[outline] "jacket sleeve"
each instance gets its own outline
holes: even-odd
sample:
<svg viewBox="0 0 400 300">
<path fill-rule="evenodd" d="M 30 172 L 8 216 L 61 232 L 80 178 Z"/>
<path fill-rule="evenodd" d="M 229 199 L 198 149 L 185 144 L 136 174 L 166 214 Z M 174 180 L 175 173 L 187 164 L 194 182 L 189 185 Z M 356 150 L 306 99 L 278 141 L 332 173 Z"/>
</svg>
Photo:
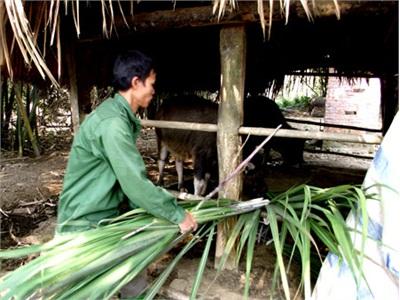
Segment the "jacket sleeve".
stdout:
<svg viewBox="0 0 400 300">
<path fill-rule="evenodd" d="M 133 136 L 132 130 L 122 119 L 114 118 L 107 123 L 107 127 L 102 130 L 101 138 L 106 158 L 109 162 L 123 191 L 133 206 L 141 207 L 154 216 L 166 219 L 176 224 L 181 223 L 185 216 L 185 212 L 183 208 L 178 205 L 176 199 L 164 189 L 156 186 L 147 178 L 147 174 L 144 162 L 136 146 Z"/>
</svg>

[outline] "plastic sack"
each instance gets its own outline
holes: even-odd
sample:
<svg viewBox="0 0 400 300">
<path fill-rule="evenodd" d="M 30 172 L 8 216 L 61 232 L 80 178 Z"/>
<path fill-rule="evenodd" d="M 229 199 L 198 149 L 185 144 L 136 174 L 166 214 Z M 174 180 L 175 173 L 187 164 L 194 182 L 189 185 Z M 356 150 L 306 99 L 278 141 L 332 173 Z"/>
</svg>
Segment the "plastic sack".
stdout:
<svg viewBox="0 0 400 300">
<path fill-rule="evenodd" d="M 400 116 L 398 112 L 383 140 L 366 175 L 363 186 L 379 195 L 380 201 L 368 200 L 367 205 L 367 210 L 369 218 L 368 229 L 368 237 L 364 250 L 365 256 L 363 260 L 363 272 L 366 280 L 360 279 L 358 286 L 346 262 L 340 262 L 336 255 L 329 253 L 323 264 L 312 296 L 313 300 L 374 299 L 385 300 L 400 299 L 399 279 L 400 263 L 400 156 L 399 152 L 400 146 Z M 351 212 L 346 221 L 350 228 L 356 228 L 361 232 L 361 221 L 355 217 Z M 361 250 L 361 236 L 357 233 L 352 234 L 355 250 Z"/>
</svg>

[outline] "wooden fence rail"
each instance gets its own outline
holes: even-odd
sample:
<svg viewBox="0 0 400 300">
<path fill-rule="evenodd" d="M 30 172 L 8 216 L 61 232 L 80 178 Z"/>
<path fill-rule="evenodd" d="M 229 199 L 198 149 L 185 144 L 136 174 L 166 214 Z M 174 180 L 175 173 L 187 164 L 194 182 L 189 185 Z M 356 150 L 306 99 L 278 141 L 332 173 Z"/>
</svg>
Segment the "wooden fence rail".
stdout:
<svg viewBox="0 0 400 300">
<path fill-rule="evenodd" d="M 327 140 L 346 142 L 370 144 L 380 144 L 382 140 L 382 136 L 379 134 L 366 133 L 358 134 L 335 133 L 331 132 L 304 131 L 291 129 L 280 129 L 276 134 L 277 137 L 284 137 L 308 139 Z M 201 123 L 196 123 L 172 121 L 146 120 L 140 120 L 143 127 L 152 127 L 176 129 L 191 130 L 213 132 L 217 132 L 217 124 Z M 268 136 L 275 130 L 271 128 L 247 127 L 242 127 L 239 128 L 239 133 L 246 135 L 248 134 L 260 136 Z"/>
</svg>

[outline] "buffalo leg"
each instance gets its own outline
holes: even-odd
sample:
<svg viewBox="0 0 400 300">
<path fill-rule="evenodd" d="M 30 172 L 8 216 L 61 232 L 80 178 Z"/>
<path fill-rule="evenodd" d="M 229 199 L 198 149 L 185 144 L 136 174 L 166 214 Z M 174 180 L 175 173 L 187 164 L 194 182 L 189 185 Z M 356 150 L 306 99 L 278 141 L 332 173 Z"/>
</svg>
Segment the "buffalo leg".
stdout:
<svg viewBox="0 0 400 300">
<path fill-rule="evenodd" d="M 179 158 L 176 158 L 175 163 L 175 165 L 178 177 L 178 190 L 181 191 L 183 190 L 183 160 Z"/>
<path fill-rule="evenodd" d="M 159 178 L 158 179 L 157 184 L 161 186 L 164 184 L 163 177 L 163 173 L 165 165 L 165 162 L 168 156 L 168 150 L 166 146 L 164 145 L 162 145 L 160 151 L 160 157 L 158 161 L 159 174 Z"/>
<path fill-rule="evenodd" d="M 207 169 L 208 165 L 207 166 L 208 161 L 206 156 L 202 154 L 198 153 L 195 157 L 194 166 L 194 183 L 193 181 L 194 189 L 194 194 L 197 195 L 203 196 L 205 193 L 207 188 L 208 180 L 210 177 L 210 175 Z"/>
</svg>

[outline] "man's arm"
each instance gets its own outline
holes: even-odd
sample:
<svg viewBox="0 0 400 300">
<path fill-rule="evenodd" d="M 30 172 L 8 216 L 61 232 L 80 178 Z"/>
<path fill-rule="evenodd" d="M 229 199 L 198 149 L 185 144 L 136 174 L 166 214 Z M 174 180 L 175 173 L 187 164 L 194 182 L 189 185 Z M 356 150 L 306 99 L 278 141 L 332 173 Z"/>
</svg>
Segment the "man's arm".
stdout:
<svg viewBox="0 0 400 300">
<path fill-rule="evenodd" d="M 177 203 L 175 198 L 165 190 L 156 186 L 147 178 L 145 166 L 142 157 L 138 151 L 129 128 L 122 120 L 116 118 L 107 123 L 107 128 L 103 130 L 102 139 L 105 154 L 117 178 L 124 193 L 133 204 L 144 209 L 155 216 L 164 218 L 176 224 L 180 224 L 181 231 L 187 231 L 198 227 L 192 216 L 184 211 Z"/>
</svg>

